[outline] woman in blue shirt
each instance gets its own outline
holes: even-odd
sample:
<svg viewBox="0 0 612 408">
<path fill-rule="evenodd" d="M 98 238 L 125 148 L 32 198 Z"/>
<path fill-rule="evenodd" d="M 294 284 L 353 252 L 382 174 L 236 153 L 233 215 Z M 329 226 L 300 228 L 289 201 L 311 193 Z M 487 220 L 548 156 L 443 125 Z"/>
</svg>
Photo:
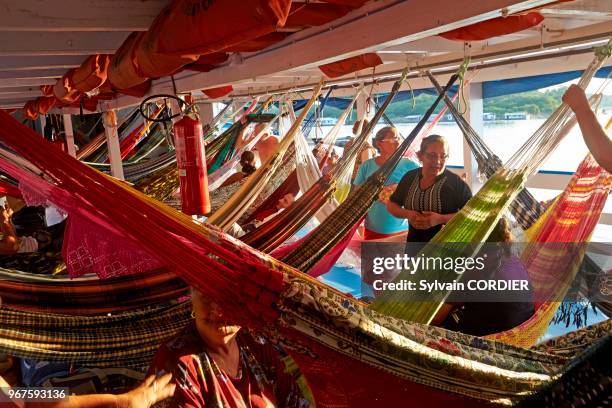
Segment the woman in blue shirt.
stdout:
<svg viewBox="0 0 612 408">
<path fill-rule="evenodd" d="M 408 223 L 406 219 L 394 217 L 387 209 L 386 200 L 378 199 L 372 206 L 367 214 L 365 222 L 365 240 L 374 239 L 405 233 L 408 228 Z M 394 127 L 384 127 L 377 132 L 374 138 L 373 144 L 379 154 L 377 157 L 364 161 L 359 168 L 358 172 L 353 184 L 357 186 L 362 184 L 390 158 L 399 146 L 400 140 L 397 131 Z M 384 196 L 393 191 L 402 177 L 409 171 L 418 168 L 417 164 L 407 158 L 402 158 L 395 168 L 390 176 L 385 183 L 385 191 L 380 195 Z"/>
</svg>

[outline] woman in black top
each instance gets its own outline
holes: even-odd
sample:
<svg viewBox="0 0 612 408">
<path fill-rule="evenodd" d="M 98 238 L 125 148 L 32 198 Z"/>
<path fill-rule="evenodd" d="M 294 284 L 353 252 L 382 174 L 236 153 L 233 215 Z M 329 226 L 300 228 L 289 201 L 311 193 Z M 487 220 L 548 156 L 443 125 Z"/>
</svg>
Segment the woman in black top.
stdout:
<svg viewBox="0 0 612 408">
<path fill-rule="evenodd" d="M 409 219 L 408 242 L 429 242 L 433 237 L 467 202 L 472 196 L 469 186 L 458 176 L 446 169 L 446 161 L 448 157 L 448 143 L 444 137 L 437 135 L 431 135 L 422 140 L 420 150 L 417 155 L 422 164 L 421 168 L 410 171 L 401 179 L 387 206 L 389 212 L 396 217 Z"/>
</svg>

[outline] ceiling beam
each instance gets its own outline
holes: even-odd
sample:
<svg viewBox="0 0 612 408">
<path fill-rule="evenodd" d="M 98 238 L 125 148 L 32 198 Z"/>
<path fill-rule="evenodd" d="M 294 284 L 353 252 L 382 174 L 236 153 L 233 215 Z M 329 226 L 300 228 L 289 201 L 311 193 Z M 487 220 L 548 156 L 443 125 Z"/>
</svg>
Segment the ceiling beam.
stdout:
<svg viewBox="0 0 612 408">
<path fill-rule="evenodd" d="M 117 50 L 130 33 L 128 32 L 85 32 L 81 33 L 73 32 L 52 32 L 48 33 L 36 32 L 6 32 L 1 35 L 2 40 L 0 43 L 0 56 L 28 56 L 51 55 L 88 55 L 100 53 L 112 53 Z"/>
<path fill-rule="evenodd" d="M 0 108 L 3 109 L 19 109 L 23 108 L 24 102 L 22 101 L 0 101 Z"/>
<path fill-rule="evenodd" d="M 445 52 L 462 51 L 464 48 L 464 43 L 459 41 L 453 41 L 437 36 L 433 36 L 425 38 L 389 47 L 384 50 L 385 52 L 400 51 L 411 53 L 412 52 L 421 52 L 425 53 L 430 52 Z"/>
<path fill-rule="evenodd" d="M 51 78 L 25 78 L 21 79 L 0 79 L 0 88 L 27 87 L 34 87 L 42 85 L 54 85 L 58 80 Z"/>
<path fill-rule="evenodd" d="M 489 67 L 479 70 L 475 76 L 468 74 L 472 79 L 472 83 L 503 79 L 518 78 L 527 76 L 548 74 L 559 72 L 559 66 L 563 66 L 565 71 L 579 70 L 583 69 L 589 64 L 593 57 L 592 53 L 585 52 L 556 58 L 554 64 L 549 60 L 529 60 L 518 62 L 510 62 Z M 299 89 L 303 87 L 299 94 L 302 98 L 309 98 L 311 94 L 309 90 L 313 88 L 313 82 L 300 84 L 292 84 L 285 86 L 280 85 L 274 89 L 266 89 L 262 91 L 272 94 L 279 92 L 283 93 L 292 88 Z M 421 76 L 409 76 L 410 87 L 402 85 L 401 90 L 431 88 L 432 86 L 428 78 Z M 346 97 L 354 95 L 356 89 L 351 85 L 336 89 L 331 95 L 337 97 Z M 394 80 L 388 81 L 377 81 L 373 93 L 389 92 Z M 237 89 L 232 95 L 240 100 L 249 99 L 249 93 Z M 451 73 L 434 73 L 440 83 L 446 83 Z M 364 78 L 366 85 L 366 90 L 370 92 L 370 79 Z M 259 95 L 256 89 L 252 89 L 250 95 Z M 608 65 L 612 65 L 612 60 Z"/>
<path fill-rule="evenodd" d="M 29 100 L 30 99 L 34 99 L 40 96 L 42 96 L 42 92 L 39 90 L 32 90 L 28 91 L 15 93 L 4 93 L 0 91 L 0 100 L 16 100 L 16 98 L 21 98 Z"/>
<path fill-rule="evenodd" d="M 383 0 L 376 2 L 371 2 L 339 19 L 328 24 L 299 32 L 289 37 L 284 41 L 265 50 L 244 56 L 242 61 L 231 63 L 207 73 L 182 73 L 175 76 L 177 89 L 181 91 L 191 91 L 228 84 L 233 84 L 274 73 L 297 68 L 314 68 L 319 65 L 335 61 L 362 53 L 374 51 L 435 35 L 439 33 L 502 15 L 502 11 L 512 13 L 550 3 L 550 0 L 529 0 L 525 1 L 507 0 L 472 1 L 468 0 L 426 0 L 404 1 Z M 150 94 L 171 92 L 173 88 L 170 80 L 165 78 L 155 82 Z M 111 109 L 124 107 L 128 100 L 121 98 L 101 103 L 104 109 Z"/>
<path fill-rule="evenodd" d="M 16 79 L 31 78 L 60 78 L 66 73 L 66 69 L 60 68 L 55 69 L 33 70 L 5 71 L 0 71 L 0 79 L 8 79 L 12 78 Z"/>
<path fill-rule="evenodd" d="M 67 70 L 78 66 L 83 62 L 86 57 L 77 55 L 75 56 L 0 56 L 0 72 L 5 71 L 33 70 L 42 69 L 63 69 Z"/>
<path fill-rule="evenodd" d="M 0 31 L 40 31 L 44 32 L 63 31 L 146 31 L 154 19 L 168 2 L 167 0 L 45 0 L 4 0 L 0 5 Z"/>
<path fill-rule="evenodd" d="M 40 88 L 36 86 L 23 86 L 21 87 L 0 88 L 0 94 L 16 94 L 39 90 Z"/>
</svg>

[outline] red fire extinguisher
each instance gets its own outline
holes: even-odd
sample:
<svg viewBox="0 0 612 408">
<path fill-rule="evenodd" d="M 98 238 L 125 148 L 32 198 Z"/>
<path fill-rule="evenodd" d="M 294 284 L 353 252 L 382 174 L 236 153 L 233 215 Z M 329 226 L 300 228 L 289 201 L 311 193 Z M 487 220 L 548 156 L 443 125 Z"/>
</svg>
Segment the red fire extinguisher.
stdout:
<svg viewBox="0 0 612 408">
<path fill-rule="evenodd" d="M 208 186 L 207 173 L 204 149 L 202 142 L 202 126 L 201 122 L 185 115 L 183 118 L 174 124 L 174 137 L 181 192 L 182 212 L 189 215 L 201 215 L 208 214 L 211 210 Z"/>
</svg>

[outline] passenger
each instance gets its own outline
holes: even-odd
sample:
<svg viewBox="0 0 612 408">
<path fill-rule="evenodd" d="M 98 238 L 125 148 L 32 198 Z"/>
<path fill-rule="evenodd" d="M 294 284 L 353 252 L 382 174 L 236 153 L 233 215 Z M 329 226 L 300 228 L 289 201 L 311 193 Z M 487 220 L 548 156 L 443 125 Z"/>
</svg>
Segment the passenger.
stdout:
<svg viewBox="0 0 612 408">
<path fill-rule="evenodd" d="M 273 209 L 266 210 L 257 215 L 254 221 L 247 224 L 243 228 L 245 232 L 250 232 L 257 228 L 261 225 L 277 215 L 280 212 L 292 205 L 295 200 L 295 195 L 292 193 L 288 193 L 281 197 L 278 201 Z"/>
<path fill-rule="evenodd" d="M 420 150 L 417 155 L 422 164 L 421 168 L 410 171 L 404 175 L 395 191 L 391 196 L 387 206 L 390 213 L 396 217 L 408 220 L 410 225 L 407 242 L 429 242 L 433 237 L 467 202 L 472 196 L 469 186 L 458 176 L 446 169 L 446 162 L 448 158 L 448 143 L 444 137 L 437 135 L 431 135 L 422 140 Z"/>
<path fill-rule="evenodd" d="M 249 151 L 246 151 L 242 153 L 240 160 L 241 171 L 234 174 L 229 177 L 220 187 L 230 185 L 243 179 L 251 175 L 256 170 L 255 161 L 255 156 L 253 152 Z"/>
<path fill-rule="evenodd" d="M 465 301 L 466 295 L 462 294 L 463 302 L 445 303 L 432 323 L 456 331 L 477 336 L 483 336 L 511 329 L 519 325 L 530 318 L 535 313 L 531 284 L 529 283 L 528 290 L 519 290 L 510 292 L 500 291 L 490 291 L 485 293 L 486 301 L 477 301 L 469 302 Z M 512 241 L 509 222 L 506 218 L 501 218 L 487 240 L 488 243 L 501 243 L 493 249 L 486 243 L 483 252 L 486 256 L 485 268 L 481 270 L 471 269 L 465 272 L 460 281 L 465 283 L 471 280 L 514 280 L 530 282 L 528 273 L 522 261 L 511 253 L 510 245 Z M 477 299 L 480 292 L 476 292 L 475 299 Z M 457 294 L 451 294 L 451 299 Z M 494 297 L 498 301 L 491 301 Z"/>
<path fill-rule="evenodd" d="M 318 144 L 313 148 L 312 153 L 320 167 L 326 163 L 322 163 L 322 162 L 326 155 L 326 151 L 325 147 L 321 144 Z"/>
<path fill-rule="evenodd" d="M 334 148 L 333 147 L 328 155 L 324 165 L 322 169 L 321 168 L 321 173 L 324 175 L 334 168 L 338 161 L 339 157 Z"/>
<path fill-rule="evenodd" d="M 387 209 L 385 197 L 389 195 L 396 187 L 402 176 L 411 170 L 417 168 L 417 164 L 407 158 L 402 158 L 393 171 L 385 183 L 385 187 L 383 192 L 377 201 L 373 204 L 366 217 L 364 238 L 367 240 L 381 238 L 405 233 L 408 227 L 408 222 L 403 218 L 398 218 L 390 213 Z M 390 158 L 399 146 L 400 139 L 395 128 L 391 127 L 384 127 L 378 131 L 374 139 L 374 145 L 379 154 L 377 157 L 364 161 L 359 168 L 358 173 L 354 181 L 353 185 L 358 186 L 362 184 Z"/>
<path fill-rule="evenodd" d="M 10 400 L 5 404 L 0 406 L 8 408 L 105 408 L 109 407 L 118 408 L 148 408 L 157 403 L 173 395 L 175 389 L 175 385 L 169 382 L 173 379 L 170 373 L 158 377 L 150 376 L 139 386 L 133 390 L 126 393 L 117 395 L 109 394 L 95 394 L 75 396 L 71 395 L 65 399 L 57 401 L 33 402 L 26 402 L 17 399 L 13 400 L 9 398 L 7 393 L 10 386 L 1 375 L 0 377 L 0 393 L 5 393 L 5 397 Z"/>
<path fill-rule="evenodd" d="M 563 96 L 562 100 L 575 112 L 584 140 L 591 153 L 599 165 L 607 171 L 612 173 L 612 140 L 607 136 L 606 132 L 599 123 L 595 114 L 591 109 L 587 98 L 583 90 L 578 85 L 571 85 Z"/>
<path fill-rule="evenodd" d="M 5 204 L 0 213 L 0 254 L 7 255 L 18 253 L 36 252 L 39 248 L 39 244 L 36 238 L 31 236 L 18 236 L 15 227 L 12 222 L 12 218 L 13 212 L 9 205 Z M 43 237 L 49 241 L 50 241 L 50 237 Z M 40 239 L 43 239 L 42 234 Z"/>
<path fill-rule="evenodd" d="M 275 153 L 279 145 L 279 140 L 277 137 L 266 132 L 261 137 L 254 147 L 253 152 L 257 154 L 259 160 L 260 166 L 267 162 L 270 157 Z M 267 125 L 262 123 L 255 126 L 255 134 L 261 129 Z"/>
<path fill-rule="evenodd" d="M 174 395 L 163 403 L 160 407 L 271 407 L 280 406 L 285 407 L 304 406 L 304 400 L 293 377 L 285 372 L 285 368 L 276 349 L 262 338 L 254 338 L 249 332 L 234 324 L 221 312 L 216 304 L 208 300 L 198 290 L 192 290 L 192 301 L 195 320 L 179 336 L 162 345 L 158 351 L 150 368 L 150 372 L 155 373 L 163 372 L 172 373 L 177 386 Z"/>
</svg>

